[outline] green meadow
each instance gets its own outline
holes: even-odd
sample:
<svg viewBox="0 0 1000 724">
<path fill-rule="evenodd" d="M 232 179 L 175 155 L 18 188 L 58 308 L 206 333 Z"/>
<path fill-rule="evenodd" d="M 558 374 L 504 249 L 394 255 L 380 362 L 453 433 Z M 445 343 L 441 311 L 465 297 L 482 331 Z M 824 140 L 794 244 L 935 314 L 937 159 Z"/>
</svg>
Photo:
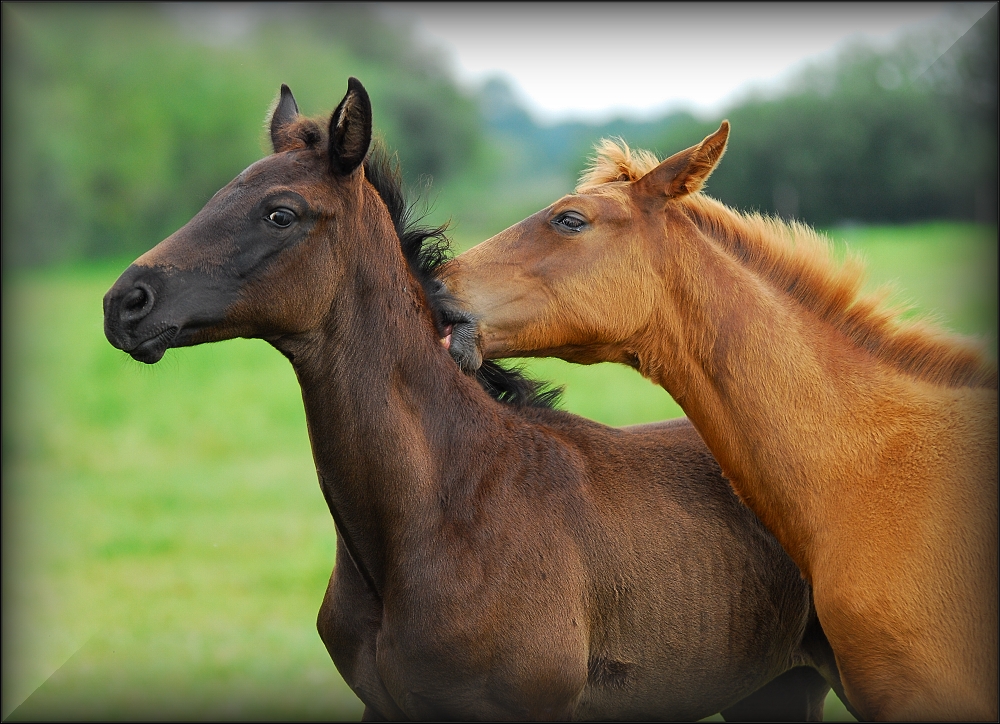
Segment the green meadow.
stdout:
<svg viewBox="0 0 1000 724">
<path fill-rule="evenodd" d="M 135 362 L 105 342 L 101 297 L 130 260 L 122 261 L 7 274 L 3 287 L 3 389 L 4 671 L 2 717 L 12 719 L 359 719 L 363 706 L 340 678 L 315 630 L 315 618 L 334 559 L 334 528 L 315 478 L 297 382 L 285 358 L 259 340 L 239 340 L 168 352 L 161 364 L 151 367 Z M 951 330 L 982 336 L 992 357 L 997 353 L 997 227 L 970 224 L 932 223 L 907 226 L 846 228 L 830 231 L 837 245 L 860 249 L 869 261 L 871 285 L 892 281 L 920 313 L 933 313 Z M 563 408 L 616 426 L 682 415 L 668 395 L 627 368 L 608 365 L 581 367 L 550 360 L 526 362 L 533 374 L 565 386 Z M 827 719 L 850 718 L 832 695 L 827 706 Z"/>
</svg>

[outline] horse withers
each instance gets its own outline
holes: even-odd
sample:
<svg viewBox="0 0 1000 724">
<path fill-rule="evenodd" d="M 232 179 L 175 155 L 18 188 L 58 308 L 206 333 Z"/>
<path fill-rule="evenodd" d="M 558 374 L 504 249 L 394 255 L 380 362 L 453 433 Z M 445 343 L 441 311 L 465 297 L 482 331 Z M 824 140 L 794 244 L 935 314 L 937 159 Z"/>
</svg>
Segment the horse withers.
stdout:
<svg viewBox="0 0 1000 724">
<path fill-rule="evenodd" d="M 483 357 L 554 356 L 580 363 L 611 361 L 627 364 L 666 389 L 695 424 L 737 492 L 781 542 L 813 586 L 817 613 L 836 655 L 848 699 L 865 718 L 997 719 L 997 369 L 976 346 L 921 321 L 902 322 L 880 295 L 862 296 L 863 268 L 856 259 L 837 264 L 825 239 L 803 225 L 738 213 L 699 192 L 725 150 L 730 126 L 725 122 L 715 134 L 660 163 L 652 154 L 630 150 L 623 142 L 604 141 L 576 191 L 452 260 L 441 275 L 460 303 L 450 350 L 465 368 L 474 370 Z"/>
<path fill-rule="evenodd" d="M 532 386 L 494 366 L 478 380 L 463 373 L 438 341 L 456 319 L 430 270 L 442 259 L 440 233 L 409 227 L 398 181 L 378 148 L 370 153 L 372 108 L 363 86 L 351 78 L 346 95 L 328 121 L 303 118 L 285 86 L 269 123 L 275 153 L 252 165 L 216 194 L 189 223 L 130 265 L 105 297 L 105 331 L 110 342 L 142 362 L 156 363 L 168 348 L 242 337 L 263 338 L 289 358 L 300 383 L 319 483 L 337 528 L 337 559 L 318 618 L 319 632 L 342 676 L 366 705 L 366 718 L 642 718 L 697 719 L 722 710 L 730 718 L 820 718 L 828 685 L 816 670 L 836 681 L 836 668 L 811 606 L 809 588 L 776 541 L 733 494 L 692 425 L 683 420 L 622 431 L 551 409 Z"/>
</svg>

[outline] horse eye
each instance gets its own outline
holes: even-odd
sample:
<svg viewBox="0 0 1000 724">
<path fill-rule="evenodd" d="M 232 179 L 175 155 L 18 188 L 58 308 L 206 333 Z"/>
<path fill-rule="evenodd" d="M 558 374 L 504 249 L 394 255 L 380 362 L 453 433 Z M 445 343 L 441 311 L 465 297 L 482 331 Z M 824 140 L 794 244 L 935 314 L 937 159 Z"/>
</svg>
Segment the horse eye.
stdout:
<svg viewBox="0 0 1000 724">
<path fill-rule="evenodd" d="M 580 215 L 574 212 L 566 212 L 553 219 L 551 223 L 566 231 L 577 232 L 583 229 L 587 224 L 586 220 Z"/>
<path fill-rule="evenodd" d="M 288 228 L 295 219 L 295 214 L 291 210 L 284 208 L 279 208 L 268 214 L 267 219 L 276 226 L 283 228 Z"/>
</svg>

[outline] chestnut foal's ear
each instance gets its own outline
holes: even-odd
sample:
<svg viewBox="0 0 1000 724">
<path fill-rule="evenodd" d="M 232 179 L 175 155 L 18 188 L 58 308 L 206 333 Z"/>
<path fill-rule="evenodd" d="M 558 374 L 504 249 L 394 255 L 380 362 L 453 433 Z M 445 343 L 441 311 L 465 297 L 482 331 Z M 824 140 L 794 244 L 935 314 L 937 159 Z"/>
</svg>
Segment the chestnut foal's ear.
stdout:
<svg viewBox="0 0 1000 724">
<path fill-rule="evenodd" d="M 671 156 L 636 182 L 645 191 L 652 194 L 663 194 L 669 197 L 678 197 L 697 192 L 701 189 L 721 159 L 725 151 L 730 128 L 728 121 L 724 120 L 717 131 L 704 139 L 701 143 Z"/>
<path fill-rule="evenodd" d="M 279 97 L 274 106 L 270 121 L 270 133 L 273 151 L 280 152 L 289 141 L 284 131 L 287 125 L 294 121 L 299 116 L 299 109 L 290 90 L 287 85 L 281 84 Z"/>
<path fill-rule="evenodd" d="M 329 130 L 329 147 L 328 152 L 332 170 L 336 175 L 347 175 L 353 172 L 364 160 L 368 152 L 372 134 L 372 111 L 369 97 L 363 85 L 353 76 L 348 81 L 348 92 L 331 116 Z"/>
</svg>

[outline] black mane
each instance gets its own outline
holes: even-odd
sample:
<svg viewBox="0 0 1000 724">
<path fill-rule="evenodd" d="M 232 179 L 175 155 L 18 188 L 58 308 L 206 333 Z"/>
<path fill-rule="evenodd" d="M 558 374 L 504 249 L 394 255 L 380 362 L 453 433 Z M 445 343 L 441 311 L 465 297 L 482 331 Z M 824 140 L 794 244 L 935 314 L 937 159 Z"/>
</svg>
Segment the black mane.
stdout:
<svg viewBox="0 0 1000 724">
<path fill-rule="evenodd" d="M 409 267 L 423 289 L 438 332 L 443 333 L 445 310 L 455 302 L 435 272 L 452 256 L 451 243 L 446 234 L 447 226 L 429 227 L 420 225 L 421 218 L 415 216 L 413 205 L 407 203 L 402 188 L 401 174 L 395 158 L 389 156 L 382 143 L 374 143 L 364 164 L 365 175 L 387 207 Z M 552 388 L 546 383 L 530 379 L 520 368 L 507 368 L 494 361 L 485 361 L 475 374 L 477 381 L 490 396 L 501 402 L 515 406 L 553 408 L 558 404 L 562 388 Z"/>
</svg>

